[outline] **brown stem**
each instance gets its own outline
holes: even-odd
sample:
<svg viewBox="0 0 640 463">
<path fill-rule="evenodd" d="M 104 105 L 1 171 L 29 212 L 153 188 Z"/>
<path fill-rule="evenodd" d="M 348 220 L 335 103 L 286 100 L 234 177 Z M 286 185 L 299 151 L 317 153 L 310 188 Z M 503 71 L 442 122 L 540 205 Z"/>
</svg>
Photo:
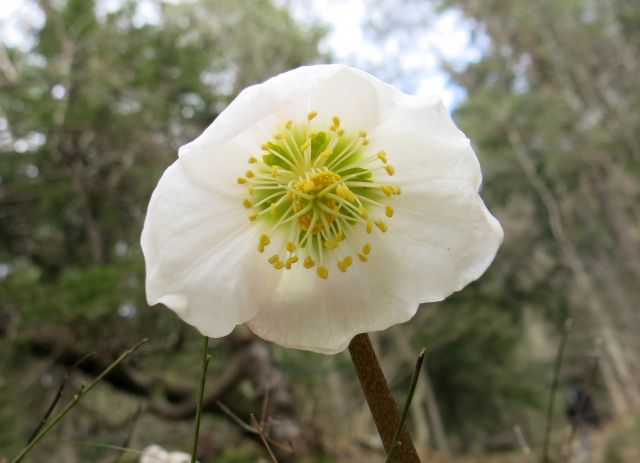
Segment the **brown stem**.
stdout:
<svg viewBox="0 0 640 463">
<path fill-rule="evenodd" d="M 400 411 L 392 395 L 368 335 L 360 334 L 353 338 L 349 345 L 349 351 L 359 379 L 361 386 L 386 452 L 389 453 L 393 444 L 394 432 L 400 421 Z M 396 461 L 406 463 L 421 463 L 412 440 L 406 429 L 403 429 L 399 440 L 400 444 L 395 453 Z"/>
</svg>

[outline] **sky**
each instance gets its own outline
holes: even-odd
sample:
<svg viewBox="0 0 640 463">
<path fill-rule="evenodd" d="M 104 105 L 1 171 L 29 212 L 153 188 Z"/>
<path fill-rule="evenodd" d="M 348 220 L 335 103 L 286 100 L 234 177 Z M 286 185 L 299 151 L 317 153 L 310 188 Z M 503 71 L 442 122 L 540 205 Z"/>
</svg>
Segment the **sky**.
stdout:
<svg viewBox="0 0 640 463">
<path fill-rule="evenodd" d="M 473 25 L 455 10 L 428 14 L 428 24 L 407 31 L 399 30 L 395 33 L 374 37 L 366 26 L 371 14 L 366 0 L 281 0 L 280 4 L 289 4 L 293 15 L 306 22 L 318 18 L 331 28 L 327 38 L 321 45 L 324 51 L 330 52 L 335 61 L 360 67 L 412 94 L 425 94 L 440 93 L 446 105 L 452 107 L 464 97 L 463 90 L 452 83 L 441 68 L 442 59 L 461 67 L 481 57 L 482 49 L 472 43 L 471 32 Z M 425 1 L 423 12 L 428 11 L 429 2 Z M 397 3 L 387 0 L 386 5 Z"/>
<path fill-rule="evenodd" d="M 452 108 L 464 98 L 463 90 L 450 82 L 440 65 L 442 58 L 460 67 L 481 57 L 481 49 L 471 43 L 471 24 L 455 11 L 431 15 L 428 26 L 411 29 L 410 34 L 404 31 L 373 37 L 366 25 L 369 15 L 367 0 L 274 0 L 278 3 L 291 9 L 292 14 L 303 23 L 310 23 L 318 19 L 330 28 L 328 35 L 321 45 L 321 51 L 329 53 L 334 61 L 359 67 L 399 87 L 405 92 L 413 94 L 426 94 L 439 93 L 448 107 Z M 0 38 L 15 44 L 25 40 L 20 35 L 19 19 L 24 17 L 36 24 L 42 20 L 35 9 L 28 7 L 26 0 L 0 0 Z M 140 21 L 153 21 L 154 11 L 145 1 L 141 0 Z M 106 9 L 117 7 L 119 0 L 100 0 L 99 6 Z"/>
</svg>

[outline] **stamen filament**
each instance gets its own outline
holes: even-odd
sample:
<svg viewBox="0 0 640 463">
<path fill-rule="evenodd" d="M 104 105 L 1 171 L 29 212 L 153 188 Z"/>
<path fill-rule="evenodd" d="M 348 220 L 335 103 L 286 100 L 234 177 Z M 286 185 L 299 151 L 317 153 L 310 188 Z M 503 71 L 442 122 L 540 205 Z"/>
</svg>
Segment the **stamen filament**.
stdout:
<svg viewBox="0 0 640 463">
<path fill-rule="evenodd" d="M 345 159 L 349 156 L 355 153 L 357 149 L 361 143 L 361 139 L 356 139 L 350 143 L 342 152 L 337 155 L 327 167 L 330 169 L 334 169 L 334 167 L 338 165 Z"/>
<path fill-rule="evenodd" d="M 280 203 L 285 196 L 286 196 L 285 193 L 281 192 L 277 192 L 265 198 L 254 205 L 254 207 L 259 207 L 266 202 L 270 201 L 273 198 L 280 195 L 281 197 L 277 202 L 276 204 Z"/>
<path fill-rule="evenodd" d="M 386 220 L 394 216 L 394 206 L 384 199 L 401 194 L 398 186 L 382 182 L 378 172 L 393 175 L 395 171 L 384 151 L 368 152 L 369 137 L 365 130 L 346 133 L 338 116 L 333 116 L 330 127 L 318 127 L 317 111 L 310 111 L 300 124 L 291 119 L 278 126 L 271 140 L 261 145 L 263 156 L 247 155 L 251 170 L 243 171 L 237 179 L 238 184 L 246 185 L 248 196 L 243 197 L 242 203 L 248 210 L 250 221 L 262 220 L 269 225 L 257 244 L 257 252 L 264 252 L 267 247 L 280 247 L 266 260 L 275 269 L 291 270 L 298 261 L 306 270 L 315 267 L 316 276 L 323 279 L 328 279 L 330 265 L 336 265 L 339 272 L 346 272 L 356 259 L 363 263 L 369 261 L 370 245 L 365 240 L 366 234 L 388 231 Z"/>
<path fill-rule="evenodd" d="M 319 204 L 318 207 L 322 210 L 336 217 L 337 218 L 347 221 L 360 222 L 364 223 L 365 221 L 359 216 L 347 216 L 339 213 L 333 210 L 322 204 Z"/>
</svg>

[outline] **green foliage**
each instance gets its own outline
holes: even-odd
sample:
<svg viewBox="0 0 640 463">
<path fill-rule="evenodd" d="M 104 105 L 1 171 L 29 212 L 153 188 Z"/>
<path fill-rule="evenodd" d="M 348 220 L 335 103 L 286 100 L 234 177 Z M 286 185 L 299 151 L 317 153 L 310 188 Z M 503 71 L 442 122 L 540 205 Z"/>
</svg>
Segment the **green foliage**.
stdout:
<svg viewBox="0 0 640 463">
<path fill-rule="evenodd" d="M 0 453 L 13 452 L 34 427 L 48 405 L 65 371 L 34 355 L 44 342 L 61 341 L 81 353 L 97 351 L 113 355 L 143 336 L 150 336 L 149 353 L 140 355 L 143 372 L 150 373 L 148 405 L 160 396 L 160 383 L 176 389 L 173 401 L 195 386 L 199 344 L 188 328 L 168 311 L 147 309 L 144 294 L 144 271 L 138 240 L 149 196 L 163 170 L 175 159 L 178 147 L 197 136 L 241 89 L 291 67 L 322 60 L 317 47 L 324 30 L 296 23 L 287 10 L 270 1 L 201 0 L 180 2 L 146 1 L 157 14 L 141 21 L 141 1 L 125 0 L 117 11 L 104 11 L 101 2 L 82 0 L 31 3 L 29 8 L 42 10 L 45 22 L 30 32 L 30 49 L 3 47 L 18 76 L 3 71 L 0 87 L 0 326 L 6 335 L 0 339 L 0 422 L 14 425 L 0 427 Z M 582 1 L 443 0 L 436 3 L 473 19 L 475 44 L 484 50 L 482 58 L 461 69 L 451 64 L 445 68 L 467 95 L 454 117 L 474 143 L 484 170 L 483 198 L 505 227 L 505 242 L 490 270 L 477 282 L 442 303 L 424 306 L 413 321 L 377 337 L 396 397 L 402 402 L 413 367 L 412 349 L 428 347 L 426 366 L 444 426 L 455 452 L 506 435 L 513 446 L 512 426 L 519 423 L 534 444 L 541 432 L 540 418 L 546 399 L 555 344 L 554 328 L 572 314 L 576 325 L 570 339 L 565 377 L 584 380 L 584 364 L 598 326 L 584 309 L 595 297 L 613 319 L 614 333 L 628 341 L 626 352 L 638 352 L 638 268 L 639 140 L 640 126 L 637 49 L 640 44 L 640 11 L 626 0 Z M 284 372 L 295 397 L 295 408 L 281 397 L 271 398 L 299 411 L 301 429 L 326 444 L 311 461 L 338 461 L 344 439 L 354 448 L 352 424 L 363 404 L 348 356 L 328 357 L 272 347 L 268 348 L 276 367 Z M 60 430 L 58 437 L 90 437 L 92 441 L 119 442 L 135 412 L 137 399 L 104 385 L 84 409 L 74 410 L 74 426 Z M 238 463 L 265 458 L 265 451 L 224 415 L 215 421 L 217 462 Z M 190 443 L 191 424 L 181 419 L 164 421 L 150 414 L 140 427 L 138 441 L 186 447 Z M 421 2 L 406 0 L 400 4 L 370 1 L 387 27 L 377 33 L 398 33 L 411 39 L 410 29 L 428 27 L 414 10 Z M 227 396 L 242 419 L 261 408 L 264 392 L 245 380 Z M 244 341 L 216 341 L 210 381 L 223 379 Z M 586 297 L 567 256 L 574 255 L 585 268 L 594 297 Z M 53 445 L 33 454 L 35 461 L 51 461 Z M 607 459 L 624 458 L 616 440 L 607 449 Z M 431 407 L 423 399 L 414 401 L 415 417 Z M 109 408 L 127 398 L 126 418 Z M 630 445 L 638 429 L 619 438 L 621 448 Z M 79 454 L 95 461 L 97 449 L 84 449 Z M 313 141 L 314 154 L 323 146 L 322 132 Z M 554 205 L 558 210 L 561 232 L 553 221 Z M 526 171 L 521 150 L 532 167 Z M 540 192 L 544 186 L 553 204 Z M 343 410 L 330 410 L 339 401 Z"/>
<path fill-rule="evenodd" d="M 5 216 L 0 227 L 0 255 L 12 272 L 3 284 L 3 301 L 24 313 L 26 321 L 99 319 L 125 303 L 142 304 L 143 271 L 137 242 L 149 194 L 163 169 L 175 158 L 177 147 L 197 135 L 243 86 L 316 58 L 320 30 L 302 30 L 285 11 L 266 1 L 254 2 L 249 9 L 227 0 L 205 0 L 186 4 L 155 3 L 161 17 L 141 25 L 138 2 L 126 1 L 118 11 L 98 14 L 93 1 L 66 1 L 59 9 L 45 8 L 45 25 L 35 33 L 35 46 L 26 54 L 11 48 L 8 55 L 21 64 L 19 80 L 6 83 L 0 96 L 1 118 L 8 123 L 8 140 L 1 145 L 2 206 Z"/>
<path fill-rule="evenodd" d="M 452 431 L 471 431 L 480 424 L 484 430 L 493 431 L 504 429 L 509 419 L 509 409 L 540 405 L 541 401 L 535 386 L 524 381 L 526 369 L 516 354 L 521 338 L 521 330 L 506 313 L 497 311 L 492 306 L 483 304 L 459 306 L 452 302 L 451 315 L 433 323 L 423 334 L 421 342 L 428 346 L 436 342 L 428 358 L 427 367 L 432 376 L 440 407 Z"/>
<path fill-rule="evenodd" d="M 31 264 L 17 265 L 3 283 L 3 294 L 14 305 L 21 308 L 24 323 L 49 323 L 53 320 L 61 325 L 80 321 L 93 322 L 114 312 L 124 301 L 140 303 L 140 290 L 141 282 L 137 281 L 133 286 L 129 272 L 139 266 L 139 260 L 127 261 L 106 265 L 81 268 L 74 267 L 64 271 L 53 281 L 44 281 L 41 268 Z M 139 267 L 136 272 L 140 273 Z"/>
<path fill-rule="evenodd" d="M 483 197 L 505 227 L 505 241 L 489 273 L 475 286 L 476 292 L 467 290 L 453 301 L 460 303 L 491 287 L 492 300 L 474 300 L 475 306 L 484 311 L 498 307 L 512 314 L 512 320 L 521 322 L 526 314 L 533 313 L 559 328 L 569 315 L 574 321 L 563 377 L 585 384 L 589 352 L 598 344 L 596 334 L 605 322 L 628 351 L 626 358 L 617 358 L 613 362 L 636 362 L 640 351 L 637 343 L 624 340 L 640 327 L 634 312 L 639 300 L 637 286 L 640 276 L 636 263 L 638 244 L 635 222 L 640 194 L 638 143 L 640 116 L 629 109 L 640 102 L 637 72 L 639 61 L 627 54 L 637 43 L 638 30 L 632 31 L 624 25 L 637 19 L 638 10 L 625 2 L 540 1 L 534 2 L 494 0 L 479 2 L 461 0 L 439 2 L 443 8 L 456 8 L 476 23 L 476 44 L 485 50 L 481 59 L 461 69 L 452 64 L 447 67 L 455 83 L 463 87 L 468 97 L 456 110 L 455 118 L 474 142 L 484 170 Z M 464 364 L 497 389 L 471 392 L 479 400 L 506 399 L 510 396 L 523 404 L 532 403 L 516 380 L 523 379 L 541 392 L 550 382 L 549 370 L 541 370 L 532 351 L 522 374 L 512 371 L 505 384 L 500 384 L 501 374 L 487 376 L 471 352 L 486 352 L 490 370 L 496 359 L 502 372 L 514 364 L 500 350 L 516 352 L 517 337 L 531 326 L 505 323 L 497 337 L 473 333 L 478 339 L 464 355 L 456 354 L 453 364 Z M 447 373 L 434 374 L 437 381 L 460 381 L 472 388 L 478 384 L 452 367 Z M 491 315 L 484 323 L 489 326 L 501 319 Z M 501 407 L 509 413 L 518 415 L 517 408 Z M 608 404 L 603 396 L 597 396 L 604 410 Z M 471 327 L 477 322 L 467 315 Z M 443 390 L 461 386 L 448 384 Z M 633 388 L 632 382 L 620 387 Z"/>
<path fill-rule="evenodd" d="M 176 159 L 178 147 L 196 137 L 242 88 L 291 68 L 322 59 L 316 47 L 324 31 L 298 25 L 286 10 L 267 0 L 240 3 L 232 0 L 207 0 L 180 2 L 122 0 L 120 9 L 106 9 L 103 1 L 67 0 L 52 2 L 32 2 L 24 8 L 42 13 L 45 23 L 28 30 L 28 50 L 1 45 L 17 74 L 13 77 L 0 70 L 0 263 L 5 274 L 0 279 L 0 333 L 11 335 L 0 339 L 0 387 L 4 398 L 18 397 L 24 388 L 32 400 L 2 402 L 0 422 L 15 422 L 15 426 L 0 426 L 0 454 L 17 448 L 42 415 L 63 375 L 55 363 L 43 369 L 34 353 L 50 347 L 70 349 L 74 352 L 112 356 L 145 335 L 166 356 L 148 357 L 148 373 L 176 387 L 187 387 L 196 361 L 180 347 L 186 327 L 168 311 L 147 308 L 144 293 L 144 267 L 138 241 L 149 196 L 163 170 Z M 128 428 L 128 424 L 111 433 L 108 415 L 88 410 L 73 418 L 80 429 L 99 429 L 90 440 L 112 442 Z M 97 390 L 95 399 L 119 404 L 118 396 L 108 387 Z M 222 370 L 225 347 L 219 350 L 211 372 Z M 51 461 L 53 457 L 45 450 L 33 453 L 33 461 Z M 229 449 L 228 461 L 239 461 Z M 86 450 L 89 460 L 98 457 Z M 166 347 L 176 344 L 175 353 Z M 254 460 L 255 452 L 244 455 Z"/>
<path fill-rule="evenodd" d="M 223 454 L 219 457 L 217 461 L 221 463 L 251 463 L 256 461 L 263 456 L 266 451 L 260 451 L 255 448 L 250 447 L 248 448 L 228 448 L 224 450 Z"/>
<path fill-rule="evenodd" d="M 491 268 L 479 281 L 420 316 L 414 346 L 425 344 L 430 352 L 426 360 L 448 432 L 465 443 L 489 442 L 501 433 L 508 434 L 514 423 L 528 423 L 525 433 L 534 443 L 542 429 L 537 424 L 547 394 L 557 330 L 570 315 L 575 320 L 561 382 L 586 383 L 590 354 L 599 350 L 604 322 L 616 339 L 604 343 L 602 362 L 618 363 L 634 371 L 640 354 L 640 343 L 631 340 L 640 329 L 638 283 L 640 279 L 637 205 L 640 201 L 640 114 L 632 109 L 640 104 L 638 45 L 638 7 L 622 0 L 584 1 L 439 0 L 432 3 L 404 0 L 400 9 L 396 3 L 371 0 L 369 16 L 372 32 L 384 43 L 395 42 L 410 45 L 415 35 L 429 27 L 435 8 L 469 26 L 472 49 L 483 52 L 478 60 L 443 63 L 453 85 L 467 96 L 455 109 L 454 118 L 472 141 L 483 170 L 482 198 L 505 228 L 505 240 Z M 638 376 L 618 386 L 636 394 Z M 617 341 L 627 353 L 611 360 Z M 606 396 L 596 394 L 599 405 L 605 410 L 610 406 Z M 415 86 L 415 76 L 402 76 L 402 83 Z"/>
</svg>

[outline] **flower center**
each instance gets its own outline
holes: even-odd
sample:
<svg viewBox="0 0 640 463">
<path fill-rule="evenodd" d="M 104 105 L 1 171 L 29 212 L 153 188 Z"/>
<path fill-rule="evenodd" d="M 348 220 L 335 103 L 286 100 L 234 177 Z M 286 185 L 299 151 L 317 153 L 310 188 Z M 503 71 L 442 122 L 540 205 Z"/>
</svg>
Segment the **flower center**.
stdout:
<svg viewBox="0 0 640 463">
<path fill-rule="evenodd" d="M 299 260 L 306 269 L 316 268 L 317 276 L 326 279 L 329 273 L 327 265 L 334 259 L 340 272 L 346 272 L 353 262 L 350 250 L 363 263 L 367 261 L 372 246 L 367 242 L 367 235 L 374 231 L 374 226 L 382 233 L 387 232 L 387 225 L 382 216 L 392 217 L 394 210 L 386 200 L 400 193 L 400 187 L 379 181 L 381 176 L 394 175 L 394 169 L 388 162 L 384 150 L 373 154 L 367 152 L 368 136 L 364 130 L 350 135 L 341 128 L 339 117 L 333 116 L 330 127 L 319 127 L 314 122 L 317 115 L 316 111 L 308 113 L 306 122 L 299 124 L 289 121 L 283 126 L 276 129 L 273 138 L 261 146 L 263 153 L 259 156 L 249 156 L 248 163 L 254 166 L 236 181 L 247 186 L 248 197 L 243 199 L 243 205 L 250 210 L 249 220 L 261 223 L 265 231 L 258 241 L 258 251 L 263 253 L 276 237 L 282 242 L 273 244 L 280 250 L 267 259 L 275 269 L 291 269 Z"/>
</svg>

